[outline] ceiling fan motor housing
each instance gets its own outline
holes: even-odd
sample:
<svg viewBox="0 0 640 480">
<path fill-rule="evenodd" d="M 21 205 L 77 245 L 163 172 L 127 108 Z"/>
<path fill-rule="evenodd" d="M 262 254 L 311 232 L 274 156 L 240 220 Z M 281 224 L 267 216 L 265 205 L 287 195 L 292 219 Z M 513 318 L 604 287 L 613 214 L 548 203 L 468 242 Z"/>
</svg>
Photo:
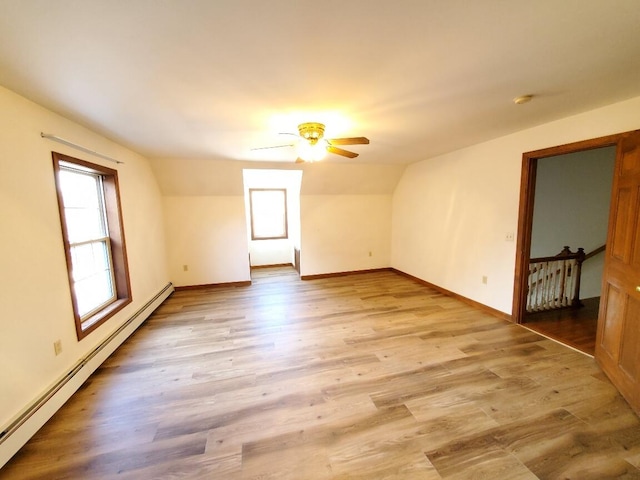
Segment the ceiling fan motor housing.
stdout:
<svg viewBox="0 0 640 480">
<path fill-rule="evenodd" d="M 319 140 L 323 138 L 325 128 L 324 124 L 313 122 L 306 122 L 308 123 L 303 123 L 298 126 L 298 129 L 301 137 L 308 141 L 312 145 L 316 144 Z"/>
</svg>

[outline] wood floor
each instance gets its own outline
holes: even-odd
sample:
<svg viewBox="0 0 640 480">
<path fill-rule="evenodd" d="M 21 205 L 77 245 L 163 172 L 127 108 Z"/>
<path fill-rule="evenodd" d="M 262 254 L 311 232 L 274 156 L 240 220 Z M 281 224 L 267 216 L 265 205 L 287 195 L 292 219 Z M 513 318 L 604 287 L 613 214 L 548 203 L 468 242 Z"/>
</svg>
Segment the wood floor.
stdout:
<svg viewBox="0 0 640 480">
<path fill-rule="evenodd" d="M 599 297 L 582 300 L 583 307 L 575 309 L 564 309 L 527 315 L 523 323 L 526 327 L 551 338 L 571 346 L 589 355 L 594 356 L 597 330 L 599 303 Z"/>
<path fill-rule="evenodd" d="M 380 272 L 301 282 L 293 272 L 254 271 L 253 286 L 175 292 L 1 471 L 0 479 L 364 479 L 577 479 L 640 479 L 640 421 L 600 371 L 593 359 L 523 328 L 488 315 L 392 272 Z"/>
</svg>

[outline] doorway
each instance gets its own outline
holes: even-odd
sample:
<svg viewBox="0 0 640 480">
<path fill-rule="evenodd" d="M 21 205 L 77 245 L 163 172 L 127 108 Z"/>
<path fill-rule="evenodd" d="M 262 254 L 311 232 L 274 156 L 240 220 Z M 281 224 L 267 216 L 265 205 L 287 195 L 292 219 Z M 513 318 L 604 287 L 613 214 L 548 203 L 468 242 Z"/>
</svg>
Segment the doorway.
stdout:
<svg viewBox="0 0 640 480">
<path fill-rule="evenodd" d="M 594 356 L 598 313 L 604 265 L 604 250 L 607 236 L 610 200 L 616 151 L 615 147 L 609 146 L 541 158 L 536 162 L 534 202 L 530 254 L 532 258 L 552 257 L 560 253 L 566 245 L 574 252 L 581 248 L 587 253 L 581 269 L 579 288 L 580 308 L 544 309 L 529 305 L 522 321 L 526 327 L 590 355 Z"/>
<path fill-rule="evenodd" d="M 562 198 L 562 186 L 557 184 L 563 180 L 572 184 L 571 190 L 578 191 L 582 188 L 579 183 L 581 174 L 576 172 L 577 181 L 567 179 L 581 157 L 602 158 L 594 163 L 605 162 L 608 154 L 615 163 L 616 150 L 620 135 L 613 135 L 544 149 L 523 154 L 517 242 L 517 250 L 514 286 L 513 317 L 514 321 L 520 324 L 527 323 L 527 316 L 526 302 L 529 260 L 533 255 L 556 255 L 566 244 L 575 249 L 579 247 L 595 249 L 601 245 L 595 245 L 598 241 L 598 234 L 588 233 L 590 245 L 578 245 L 583 241 L 585 229 L 580 227 L 573 218 L 564 233 L 554 231 L 557 226 L 557 218 L 548 225 L 541 226 L 545 220 L 536 221 L 536 228 L 534 234 L 534 213 L 544 217 L 552 211 L 554 203 L 567 200 Z M 550 332 L 549 337 L 562 341 L 564 336 L 566 343 L 575 348 L 575 341 L 568 338 L 567 332 L 575 332 L 575 324 L 572 329 L 568 324 L 572 322 L 582 322 L 585 316 L 592 317 L 596 311 L 596 318 L 591 320 L 590 330 L 596 327 L 598 306 L 594 301 L 589 301 L 586 306 L 587 310 L 561 313 L 555 312 L 548 315 L 549 320 L 556 321 L 565 317 L 567 326 L 566 333 L 562 333 L 563 328 L 559 328 L 559 332 Z M 589 278 L 583 298 L 598 298 L 601 279 L 588 269 L 595 270 L 602 267 L 595 264 L 603 261 L 601 257 L 585 267 Z M 539 180 L 542 188 L 537 194 L 548 196 L 553 189 L 555 197 L 542 199 L 538 196 L 538 205 L 542 204 L 541 211 L 535 212 L 537 181 Z M 604 186 L 610 193 L 612 181 L 610 174 Z M 595 343 L 595 338 L 592 334 L 587 332 L 588 342 Z M 558 178 L 550 181 L 548 177 L 563 171 Z M 586 209 L 582 208 L 578 216 L 584 218 Z M 576 209 L 576 201 L 568 202 Z M 568 237 L 559 237 L 568 230 Z M 604 222 L 608 221 L 608 211 Z M 584 336 L 581 332 L 576 336 Z M 553 214 L 558 214 L 561 208 Z M 603 215 L 600 209 L 598 215 Z M 542 176 L 538 179 L 538 172 Z M 606 237 L 606 231 L 602 234 Z M 547 327 L 553 327 L 552 323 Z"/>
</svg>

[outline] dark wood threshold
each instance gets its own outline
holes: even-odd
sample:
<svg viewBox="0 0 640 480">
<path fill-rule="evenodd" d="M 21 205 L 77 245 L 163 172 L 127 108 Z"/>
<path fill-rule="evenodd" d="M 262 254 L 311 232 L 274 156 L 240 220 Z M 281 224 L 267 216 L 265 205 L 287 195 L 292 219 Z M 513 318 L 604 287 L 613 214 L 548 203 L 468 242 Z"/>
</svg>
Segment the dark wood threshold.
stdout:
<svg viewBox="0 0 640 480">
<path fill-rule="evenodd" d="M 458 294 L 409 274 L 391 267 L 391 270 L 398 274 L 406 277 L 412 280 L 435 290 L 448 296 L 452 297 L 498 318 L 511 322 L 513 322 L 513 317 L 511 315 L 488 306 L 481 303 Z"/>
<path fill-rule="evenodd" d="M 261 265 L 251 266 L 250 268 L 251 270 L 258 269 L 272 268 L 283 267 L 290 267 L 295 268 L 293 264 L 294 263 L 282 263 L 278 264 Z"/>
<path fill-rule="evenodd" d="M 175 291 L 179 291 L 198 290 L 211 288 L 234 287 L 244 287 L 251 286 L 252 282 L 250 281 L 243 281 L 239 282 L 230 282 L 222 283 L 202 284 L 198 285 L 178 286 L 174 287 Z"/>
<path fill-rule="evenodd" d="M 301 278 L 303 280 L 312 280 L 330 278 L 352 275 L 361 274 L 382 272 L 389 271 L 393 271 L 395 270 L 389 267 L 374 269 L 339 272 L 321 274 L 307 275 L 302 275 Z"/>
<path fill-rule="evenodd" d="M 578 350 L 591 356 L 595 354 L 595 347 L 600 297 L 581 299 L 583 306 L 578 308 L 569 308 L 525 315 L 522 325 L 527 328 Z"/>
</svg>

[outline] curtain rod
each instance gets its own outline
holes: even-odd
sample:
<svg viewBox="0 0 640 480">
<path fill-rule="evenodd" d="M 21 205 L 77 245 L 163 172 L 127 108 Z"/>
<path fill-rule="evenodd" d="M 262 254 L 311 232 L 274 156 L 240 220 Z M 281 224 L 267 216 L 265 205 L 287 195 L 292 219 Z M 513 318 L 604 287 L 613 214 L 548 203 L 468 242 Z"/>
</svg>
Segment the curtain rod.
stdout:
<svg viewBox="0 0 640 480">
<path fill-rule="evenodd" d="M 46 134 L 41 131 L 41 137 L 52 140 L 79 150 L 99 157 L 112 162 L 119 164 L 124 164 L 124 162 L 118 160 L 82 146 L 69 141 L 57 136 L 50 134 Z"/>
</svg>

